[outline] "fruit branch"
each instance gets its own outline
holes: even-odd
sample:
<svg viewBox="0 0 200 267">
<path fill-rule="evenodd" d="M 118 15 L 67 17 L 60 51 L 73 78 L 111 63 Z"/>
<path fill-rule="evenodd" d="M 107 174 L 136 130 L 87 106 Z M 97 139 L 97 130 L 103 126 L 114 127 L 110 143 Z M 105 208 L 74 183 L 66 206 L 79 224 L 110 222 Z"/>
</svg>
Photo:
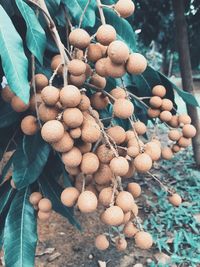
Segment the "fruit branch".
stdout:
<svg viewBox="0 0 200 267">
<path fill-rule="evenodd" d="M 88 0 L 86 4 L 85 8 L 84 8 L 80 18 L 79 25 L 78 27 L 81 28 L 84 17 L 86 12 L 88 8 L 90 3 L 91 3 L 91 0 Z"/>
<path fill-rule="evenodd" d="M 101 22 L 104 26 L 106 23 L 106 22 L 103 10 L 101 0 L 96 0 L 97 6 L 99 11 Z"/>
<path fill-rule="evenodd" d="M 169 189 L 168 188 L 168 187 L 163 184 L 156 176 L 149 172 L 146 173 L 159 183 L 161 187 L 163 187 L 164 190 L 168 193 L 173 194 L 173 192 Z"/>
</svg>

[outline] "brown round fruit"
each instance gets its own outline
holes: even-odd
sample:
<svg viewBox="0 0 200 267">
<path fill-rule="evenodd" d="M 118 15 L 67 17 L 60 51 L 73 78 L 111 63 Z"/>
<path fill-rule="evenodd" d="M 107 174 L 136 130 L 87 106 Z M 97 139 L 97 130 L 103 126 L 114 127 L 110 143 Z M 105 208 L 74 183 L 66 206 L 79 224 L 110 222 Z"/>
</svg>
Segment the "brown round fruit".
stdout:
<svg viewBox="0 0 200 267">
<path fill-rule="evenodd" d="M 29 202 L 33 205 L 38 205 L 39 202 L 42 198 L 42 194 L 39 192 L 34 192 L 30 195 L 29 200 Z"/>
<path fill-rule="evenodd" d="M 90 105 L 90 100 L 85 94 L 81 94 L 81 100 L 79 106 L 78 104 L 78 108 L 82 111 L 85 111 L 89 109 Z"/>
<path fill-rule="evenodd" d="M 107 76 L 114 78 L 121 78 L 126 72 L 125 65 L 123 64 L 117 64 L 113 63 L 109 57 L 107 59 L 106 57 L 105 64 L 105 72 Z"/>
<path fill-rule="evenodd" d="M 97 44 L 90 44 L 88 47 L 87 53 L 87 57 L 88 61 L 95 62 L 102 58 L 103 54 L 102 56 L 102 51 L 100 46 Z"/>
<path fill-rule="evenodd" d="M 95 86 L 99 89 L 103 89 L 102 90 L 105 88 L 106 84 L 106 80 L 105 78 L 101 76 L 96 73 L 95 73 L 91 76 L 90 83 Z"/>
<path fill-rule="evenodd" d="M 65 110 L 63 114 L 63 120 L 66 126 L 70 128 L 76 128 L 81 126 L 83 122 L 83 115 L 81 111 L 77 108 L 69 108 L 65 109 Z"/>
<path fill-rule="evenodd" d="M 81 171 L 85 174 L 92 174 L 96 172 L 98 170 L 99 166 L 99 160 L 97 156 L 95 156 L 97 155 L 91 152 L 87 152 L 89 153 L 85 153 L 82 158 L 81 167 L 80 165 Z"/>
<path fill-rule="evenodd" d="M 12 99 L 15 95 L 14 92 L 13 93 L 8 85 L 4 87 L 1 92 L 1 96 L 4 101 L 8 103 L 10 103 Z"/>
<path fill-rule="evenodd" d="M 95 240 L 95 247 L 100 250 L 104 251 L 105 250 L 109 247 L 109 242 L 106 236 L 102 234 L 100 235 L 98 235 Z"/>
<path fill-rule="evenodd" d="M 115 41 L 114 41 L 108 46 L 108 50 L 107 52 L 109 57 L 113 63 L 118 64 L 122 64 L 126 62 L 128 60 L 129 56 L 129 49 L 127 45 L 124 42 L 117 40 Z"/>
<path fill-rule="evenodd" d="M 36 93 L 36 95 L 32 95 L 30 98 L 30 105 L 29 107 L 32 112 L 36 112 L 36 104 L 39 109 L 39 105 L 40 106 L 42 102 L 41 95 L 40 93 Z"/>
<path fill-rule="evenodd" d="M 180 130 L 174 129 L 172 130 L 170 130 L 168 134 L 169 139 L 173 141 L 178 141 L 182 135 L 181 134 L 179 131 Z"/>
<path fill-rule="evenodd" d="M 181 124 L 181 126 L 186 124 L 190 124 L 191 122 L 191 117 L 189 115 L 185 114 L 180 114 L 178 117 L 178 122 L 180 126 Z"/>
<path fill-rule="evenodd" d="M 24 117 L 21 122 L 21 128 L 22 132 L 26 135 L 32 135 L 36 134 L 37 130 L 38 132 L 39 127 L 37 122 L 37 118 L 31 115 L 27 115 L 29 116 Z"/>
<path fill-rule="evenodd" d="M 148 116 L 151 118 L 157 118 L 160 114 L 160 110 L 158 109 L 149 108 L 147 111 Z"/>
<path fill-rule="evenodd" d="M 105 25 L 101 25 L 98 29 L 96 34 L 96 38 L 99 43 L 105 46 L 109 45 L 112 42 L 116 39 L 116 31 L 114 27 L 108 24 L 103 24 Z"/>
<path fill-rule="evenodd" d="M 51 211 L 52 207 L 52 205 L 51 201 L 47 198 L 43 198 L 39 201 L 38 206 L 39 210 L 43 212 L 47 212 Z"/>
<path fill-rule="evenodd" d="M 103 185 L 108 184 L 110 183 L 113 176 L 112 172 L 109 166 L 110 165 L 104 164 L 101 163 L 98 170 L 94 175 L 93 177 L 95 181 L 98 185 Z"/>
<path fill-rule="evenodd" d="M 82 142 L 78 144 L 78 148 L 79 148 L 82 154 L 84 154 L 91 151 L 92 147 L 92 144 L 90 143 L 86 143 Z"/>
<path fill-rule="evenodd" d="M 81 212 L 86 213 L 94 212 L 96 210 L 98 202 L 96 195 L 93 192 L 89 191 L 85 191 L 81 193 L 78 199 L 77 205 Z"/>
<path fill-rule="evenodd" d="M 126 98 L 127 95 L 125 90 L 119 87 L 115 88 L 110 91 L 110 93 L 115 99 Z"/>
<path fill-rule="evenodd" d="M 178 116 L 177 115 L 173 115 L 171 119 L 168 123 L 171 127 L 176 128 L 179 126 Z"/>
<path fill-rule="evenodd" d="M 125 99 L 116 99 L 113 105 L 113 112 L 115 116 L 122 119 L 126 119 L 130 117 L 133 113 L 134 111 L 134 107 L 133 105 L 129 100 Z"/>
<path fill-rule="evenodd" d="M 115 242 L 116 248 L 118 251 L 122 251 L 126 250 L 127 246 L 127 240 L 126 242 L 125 238 L 117 237 Z"/>
<path fill-rule="evenodd" d="M 52 121 L 50 120 L 55 120 L 57 117 L 59 113 L 59 109 L 55 107 L 51 107 L 46 105 L 43 103 L 41 103 L 38 109 L 39 116 L 40 120 L 44 121 L 42 122 Z"/>
<path fill-rule="evenodd" d="M 131 193 L 134 198 L 136 198 L 140 196 L 141 194 L 141 188 L 139 184 L 134 182 L 130 183 L 129 183 L 127 187 L 127 190 Z"/>
<path fill-rule="evenodd" d="M 169 122 L 172 118 L 172 113 L 169 111 L 163 111 L 161 112 L 159 117 L 161 121 L 165 122 Z"/>
<path fill-rule="evenodd" d="M 173 102 L 170 100 L 166 98 L 162 100 L 161 110 L 162 108 L 162 110 L 171 111 L 173 108 Z"/>
<path fill-rule="evenodd" d="M 142 55 L 138 53 L 133 53 L 129 56 L 126 66 L 127 71 L 131 74 L 138 75 L 144 72 L 147 67 L 147 62 L 146 58 Z"/>
<path fill-rule="evenodd" d="M 133 158 L 134 158 L 139 155 L 140 151 L 140 150 L 139 146 L 131 146 L 127 148 L 127 155 Z"/>
<path fill-rule="evenodd" d="M 35 84 L 37 92 L 40 92 L 44 87 L 48 86 L 49 82 L 47 77 L 43 74 L 41 73 L 39 73 L 34 76 L 35 82 Z M 33 84 L 33 81 L 30 82 Z"/>
<path fill-rule="evenodd" d="M 77 201 L 80 194 L 80 192 L 74 187 L 67 187 L 69 188 L 65 188 L 62 192 L 61 197 L 61 201 L 63 204 L 64 205 L 68 207 L 71 207 L 75 205 Z"/>
<path fill-rule="evenodd" d="M 147 172 L 151 169 L 152 165 L 152 160 L 150 156 L 146 153 L 141 153 L 143 154 L 139 154 L 134 160 L 134 165 L 137 171 L 142 173 Z"/>
<path fill-rule="evenodd" d="M 42 137 L 45 141 L 49 143 L 53 143 L 57 142 L 63 137 L 64 133 L 64 128 L 62 123 L 56 120 L 52 120 L 47 122 L 42 126 L 41 133 Z"/>
<path fill-rule="evenodd" d="M 57 88 L 53 86 L 47 86 L 43 88 L 41 92 L 41 97 L 45 104 L 51 106 L 53 106 L 58 102 L 59 98 L 60 90 Z"/>
<path fill-rule="evenodd" d="M 114 8 L 120 15 L 122 18 L 126 18 L 130 16 L 134 13 L 135 9 L 135 7 L 134 3 L 130 0 L 118 0 L 115 5 Z"/>
<path fill-rule="evenodd" d="M 160 108 L 162 104 L 163 100 L 158 96 L 153 96 L 152 98 L 151 96 L 149 103 L 152 108 Z"/>
<path fill-rule="evenodd" d="M 134 199 L 131 193 L 130 193 L 126 191 L 122 191 L 117 195 L 116 200 L 116 205 L 120 207 L 125 213 L 132 210 L 133 204 L 134 203 Z"/>
<path fill-rule="evenodd" d="M 142 122 L 141 121 L 137 121 L 135 122 L 134 122 L 133 126 L 135 130 L 138 135 L 144 135 L 146 133 L 147 129 L 146 125 Z"/>
<path fill-rule="evenodd" d="M 103 189 L 102 189 L 99 194 L 99 198 L 98 199 L 99 203 L 106 207 L 109 207 L 110 203 L 111 204 L 113 192 L 113 188 L 111 187 L 107 187 Z"/>
<path fill-rule="evenodd" d="M 109 98 L 101 93 L 102 92 L 98 92 L 94 94 L 93 94 L 90 99 L 91 103 L 91 106 L 96 109 L 99 110 L 105 109 L 106 107 L 109 103 Z"/>
<path fill-rule="evenodd" d="M 61 76 L 62 76 L 63 72 L 63 61 L 61 55 L 57 55 L 53 57 L 51 63 L 51 67 L 52 71 L 53 71 L 57 70 L 57 74 Z"/>
<path fill-rule="evenodd" d="M 44 212 L 40 210 L 39 210 L 37 215 L 38 215 L 39 220 L 43 222 L 45 222 L 50 218 L 51 212 Z"/>
<path fill-rule="evenodd" d="M 11 107 L 12 107 L 14 111 L 18 112 L 22 112 L 26 111 L 29 107 L 29 104 L 25 104 L 18 96 L 13 96 L 15 97 L 12 97 L 11 103 Z"/>
<path fill-rule="evenodd" d="M 154 86 L 152 90 L 152 94 L 155 96 L 160 96 L 158 97 L 163 98 L 166 94 L 166 88 L 164 86 L 160 85 L 155 85 L 157 86 Z"/>
<path fill-rule="evenodd" d="M 75 76 L 79 76 L 85 73 L 86 71 L 86 65 L 82 60 L 76 59 L 72 59 L 68 64 L 67 66 L 68 68 L 69 73 Z"/>
<path fill-rule="evenodd" d="M 133 223 L 129 221 L 124 227 L 123 232 L 126 237 L 130 238 L 132 237 L 139 231 Z"/>
<path fill-rule="evenodd" d="M 104 211 L 103 216 L 103 220 L 105 224 L 115 226 L 120 226 L 118 225 L 122 224 L 124 218 L 124 214 L 121 208 L 117 206 L 112 206 L 108 208 Z"/>
<path fill-rule="evenodd" d="M 75 86 L 71 85 L 66 85 L 68 86 L 63 87 L 60 92 L 60 101 L 64 106 L 69 107 L 75 107 L 79 105 L 81 100 L 81 94 L 79 89 Z"/>
<path fill-rule="evenodd" d="M 82 141 L 86 142 L 87 143 L 94 143 L 98 141 L 101 136 L 101 132 L 99 127 L 97 123 L 91 121 L 87 121 L 87 122 L 83 124 L 81 137 Z"/>
<path fill-rule="evenodd" d="M 178 141 L 178 145 L 181 147 L 185 148 L 191 145 L 191 138 L 189 138 L 181 137 Z"/>
<path fill-rule="evenodd" d="M 73 147 L 70 151 L 67 152 L 62 154 L 62 160 L 64 164 L 68 167 L 73 167 L 71 168 L 78 167 L 80 164 L 82 159 L 82 155 L 80 151 L 77 147 Z"/>
<path fill-rule="evenodd" d="M 141 249 L 149 249 L 151 248 L 153 244 L 153 240 L 151 234 L 148 233 L 143 231 L 138 231 L 140 232 L 137 232 L 134 238 L 135 238 L 135 242 L 137 247 Z"/>
<path fill-rule="evenodd" d="M 196 135 L 196 131 L 197 132 L 195 127 L 193 125 L 189 124 L 185 124 L 182 129 L 183 136 L 187 138 L 192 138 Z"/>
<path fill-rule="evenodd" d="M 74 144 L 74 142 L 72 138 L 70 137 L 69 133 L 65 131 L 63 136 L 58 142 L 52 143 L 52 145 L 53 149 L 57 151 L 58 152 L 63 153 L 67 152 L 72 149 L 72 148 Z"/>
<path fill-rule="evenodd" d="M 79 139 L 81 136 L 82 132 L 80 128 L 79 127 L 77 128 L 71 129 L 70 132 L 70 136 L 74 139 Z"/>
<path fill-rule="evenodd" d="M 106 68 L 107 58 L 102 58 L 98 60 L 95 65 L 95 69 L 97 74 L 103 77 L 104 77 L 108 76 L 106 70 Z"/>
<path fill-rule="evenodd" d="M 110 163 L 110 167 L 115 176 L 121 176 L 126 175 L 127 171 L 128 173 L 129 168 L 129 164 L 127 160 L 123 157 L 119 156 L 120 157 L 116 157 L 112 159 Z"/>
<path fill-rule="evenodd" d="M 172 150 L 174 153 L 178 153 L 181 149 L 181 147 L 179 145 L 175 144 L 172 146 Z"/>
<path fill-rule="evenodd" d="M 88 47 L 90 43 L 90 35 L 83 29 L 78 28 L 73 30 L 72 30 L 70 34 L 69 35 L 69 43 L 73 46 L 80 49 L 84 49 Z"/>
<path fill-rule="evenodd" d="M 148 142 L 145 146 L 145 153 L 146 153 L 150 156 L 153 161 L 156 161 L 160 159 L 161 155 L 161 149 L 160 145 L 155 142 Z"/>
<path fill-rule="evenodd" d="M 116 143 L 117 145 L 121 144 L 125 141 L 126 135 L 126 133 L 124 129 L 120 126 L 116 125 L 117 126 L 113 126 L 109 128 L 108 128 L 106 132 L 109 138 L 110 139 Z"/>
<path fill-rule="evenodd" d="M 171 149 L 172 148 L 167 147 L 163 147 L 165 148 L 162 148 L 161 153 L 163 159 L 168 160 L 172 159 L 173 157 L 173 153 Z"/>
<path fill-rule="evenodd" d="M 110 163 L 110 162 L 114 157 L 113 151 L 104 144 L 103 144 L 101 145 L 97 148 L 97 149 L 96 153 L 100 161 L 101 162 L 107 164 L 105 163 Z"/>
<path fill-rule="evenodd" d="M 175 193 L 173 194 L 170 196 L 169 195 L 169 199 L 168 197 L 170 203 L 174 206 L 178 207 L 182 202 L 182 199 L 179 194 Z"/>
<path fill-rule="evenodd" d="M 86 76 L 87 75 L 83 74 L 79 76 L 70 75 L 69 79 L 71 84 L 75 86 L 80 87 L 83 85 L 86 80 Z"/>
</svg>

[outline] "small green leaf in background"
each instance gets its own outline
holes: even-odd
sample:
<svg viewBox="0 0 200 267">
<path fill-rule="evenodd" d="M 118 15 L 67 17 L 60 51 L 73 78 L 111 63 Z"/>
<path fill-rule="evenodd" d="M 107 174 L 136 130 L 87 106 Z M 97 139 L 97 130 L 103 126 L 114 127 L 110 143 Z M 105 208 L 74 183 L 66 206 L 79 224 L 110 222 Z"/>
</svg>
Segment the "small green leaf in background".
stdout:
<svg viewBox="0 0 200 267">
<path fill-rule="evenodd" d="M 11 186 L 10 183 L 10 181 L 6 181 L 5 183 L 0 186 L 0 216 L 1 214 L 8 203 L 8 202 L 13 194 L 14 190 Z M 1 219 L 0 222 L 1 224 Z"/>
<path fill-rule="evenodd" d="M 37 58 L 41 65 L 43 64 L 43 55 L 45 50 L 46 44 L 46 36 L 44 31 L 40 24 L 34 11 L 22 0 L 16 0 L 16 3 L 26 23 L 27 28 L 26 35 L 26 42 L 29 49 L 33 55 Z"/>
<path fill-rule="evenodd" d="M 37 242 L 37 221 L 35 211 L 33 207 L 29 201 L 30 192 L 30 188 L 28 187 L 17 192 L 13 200 L 11 205 L 5 222 L 4 237 L 4 254 L 6 267 L 34 267 L 35 253 L 36 246 Z"/>
<path fill-rule="evenodd" d="M 47 161 L 50 151 L 50 145 L 45 142 L 44 141 L 41 137 L 40 133 L 35 134 L 37 135 L 31 136 L 25 136 L 21 143 L 21 144 L 18 145 L 17 149 L 14 154 L 13 159 L 13 179 L 17 188 L 20 189 L 25 187 L 37 180 L 41 173 Z"/>
<path fill-rule="evenodd" d="M 17 32 L 11 20 L 1 5 L 0 6 L 0 54 L 2 62 L 2 66 L 9 85 L 14 93 L 23 100 L 26 104 L 29 102 L 30 92 L 30 88 L 28 80 L 28 61 L 24 53 L 23 45 L 22 40 L 20 36 Z"/>
</svg>

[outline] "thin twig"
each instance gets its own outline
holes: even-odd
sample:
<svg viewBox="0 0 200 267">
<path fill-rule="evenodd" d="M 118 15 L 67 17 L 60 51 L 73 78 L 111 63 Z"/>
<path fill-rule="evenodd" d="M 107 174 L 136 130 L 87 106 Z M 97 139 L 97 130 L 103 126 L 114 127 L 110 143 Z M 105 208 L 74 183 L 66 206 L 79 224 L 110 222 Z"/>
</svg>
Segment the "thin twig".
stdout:
<svg viewBox="0 0 200 267">
<path fill-rule="evenodd" d="M 104 14 L 102 7 L 101 0 L 96 0 L 97 5 L 99 12 L 102 25 L 105 25 L 106 23 L 105 17 Z"/>
<path fill-rule="evenodd" d="M 156 176 L 149 172 L 146 173 L 149 175 L 160 184 L 161 187 L 163 187 L 163 189 L 167 192 L 171 194 L 174 193 L 169 189 L 168 188 L 168 187 L 163 184 Z"/>
<path fill-rule="evenodd" d="M 57 74 L 58 70 L 62 65 L 62 63 L 60 63 L 54 71 L 52 75 L 49 80 L 49 85 L 52 86 L 53 81 L 55 77 Z"/>
<path fill-rule="evenodd" d="M 84 9 L 81 15 L 79 23 L 79 28 L 81 28 L 84 17 L 86 12 L 88 8 L 90 3 L 91 3 L 91 0 L 88 0 Z"/>
</svg>

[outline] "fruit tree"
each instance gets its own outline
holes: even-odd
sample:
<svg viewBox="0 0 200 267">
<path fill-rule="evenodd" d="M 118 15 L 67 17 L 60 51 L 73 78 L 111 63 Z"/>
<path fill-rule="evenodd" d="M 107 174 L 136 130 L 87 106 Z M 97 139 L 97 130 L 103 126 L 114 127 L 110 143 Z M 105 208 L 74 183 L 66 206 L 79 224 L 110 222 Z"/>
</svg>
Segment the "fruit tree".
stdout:
<svg viewBox="0 0 200 267">
<path fill-rule="evenodd" d="M 34 258 L 37 241 L 37 218 L 42 221 L 48 220 L 52 209 L 64 216 L 80 230 L 80 226 L 73 212 L 79 209 L 83 214 L 93 212 L 99 207 L 102 211 L 99 218 L 110 230 L 106 233 L 99 233 L 94 242 L 97 249 L 104 250 L 114 244 L 119 251 L 125 250 L 127 246 L 126 238 L 133 238 L 136 246 L 142 249 L 149 249 L 153 244 L 153 239 L 150 233 L 145 231 L 138 216 L 138 207 L 135 200 L 141 193 L 141 186 L 133 180 L 136 172 L 142 177 L 151 176 L 168 194 L 168 201 L 177 208 L 182 202 L 181 194 L 165 184 L 150 171 L 160 158 L 170 160 L 174 154 L 189 146 L 196 130 L 187 114 L 177 114 L 173 89 L 189 104 L 198 105 L 194 97 L 176 87 L 163 75 L 150 67 L 146 59 L 137 49 L 133 28 L 126 19 L 135 13 L 135 4 L 130 0 L 107 1 L 95 0 L 44 0 L 1 1 L 0 10 L 0 55 L 1 75 L 3 79 L 0 102 L 0 155 L 1 159 L 0 194 L 0 240 L 4 253 L 6 267 L 34 266 Z M 165 130 L 167 141 L 162 142 L 159 135 L 161 125 Z M 3 161 L 7 151 L 13 151 L 7 162 Z M 154 125 L 153 130 L 148 127 Z"/>
</svg>

